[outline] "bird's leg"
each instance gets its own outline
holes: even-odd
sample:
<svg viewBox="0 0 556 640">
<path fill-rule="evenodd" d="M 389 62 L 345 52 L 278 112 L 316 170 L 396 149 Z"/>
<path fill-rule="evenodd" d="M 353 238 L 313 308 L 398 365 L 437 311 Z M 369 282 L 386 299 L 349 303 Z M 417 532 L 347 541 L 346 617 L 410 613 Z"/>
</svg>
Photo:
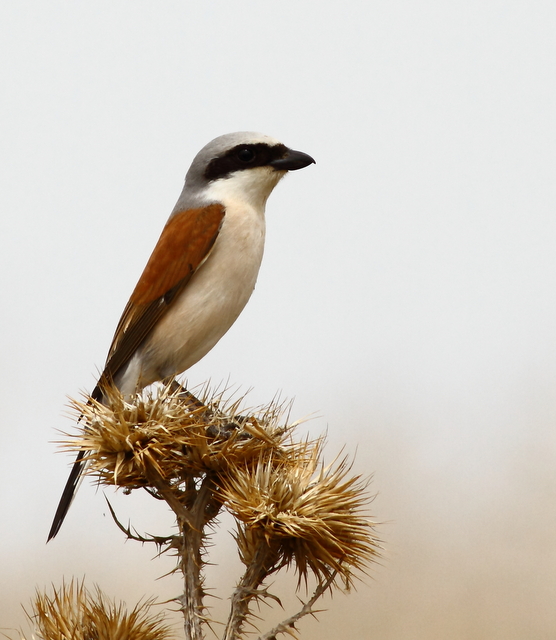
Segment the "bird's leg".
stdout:
<svg viewBox="0 0 556 640">
<path fill-rule="evenodd" d="M 207 415 L 211 413 L 203 402 L 202 402 L 182 385 L 175 380 L 172 380 L 170 387 L 171 394 L 176 394 L 180 399 L 192 412 L 196 411 Z"/>
<path fill-rule="evenodd" d="M 190 410 L 198 413 L 208 424 L 206 432 L 210 438 L 215 438 L 228 439 L 235 432 L 241 429 L 244 422 L 248 420 L 249 416 L 234 416 L 232 421 L 221 424 L 214 420 L 215 416 L 214 412 L 210 410 L 193 394 L 175 380 L 172 380 L 170 387 L 171 393 L 176 394 Z M 243 437 L 250 437 L 247 433 Z"/>
<path fill-rule="evenodd" d="M 232 421 L 229 421 L 222 424 L 212 424 L 208 426 L 206 432 L 209 437 L 217 439 L 228 439 L 236 432 L 242 429 L 243 423 L 247 421 L 249 417 L 243 416 L 234 416 Z M 246 439 L 251 437 L 251 435 L 245 432 L 238 435 L 239 439 Z"/>
</svg>

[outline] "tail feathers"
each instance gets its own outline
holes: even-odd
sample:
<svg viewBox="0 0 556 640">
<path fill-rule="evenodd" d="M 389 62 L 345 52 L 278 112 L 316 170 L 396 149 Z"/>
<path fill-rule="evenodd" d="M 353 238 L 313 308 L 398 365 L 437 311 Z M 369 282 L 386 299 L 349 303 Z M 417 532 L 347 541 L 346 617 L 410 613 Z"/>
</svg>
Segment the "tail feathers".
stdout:
<svg viewBox="0 0 556 640">
<path fill-rule="evenodd" d="M 47 542 L 56 536 L 60 529 L 66 516 L 72 502 L 81 478 L 82 473 L 85 466 L 83 459 L 85 452 L 80 450 L 74 463 L 60 499 L 47 540 Z M 104 373 L 91 394 L 91 398 L 98 401 L 102 401 L 103 395 L 100 387 L 105 375 Z M 83 419 L 80 415 L 78 423 Z"/>
<path fill-rule="evenodd" d="M 47 542 L 56 536 L 60 529 L 72 502 L 84 468 L 85 464 L 82 460 L 84 456 L 84 451 L 79 451 L 62 494 L 60 501 L 58 505 L 48 537 Z"/>
</svg>

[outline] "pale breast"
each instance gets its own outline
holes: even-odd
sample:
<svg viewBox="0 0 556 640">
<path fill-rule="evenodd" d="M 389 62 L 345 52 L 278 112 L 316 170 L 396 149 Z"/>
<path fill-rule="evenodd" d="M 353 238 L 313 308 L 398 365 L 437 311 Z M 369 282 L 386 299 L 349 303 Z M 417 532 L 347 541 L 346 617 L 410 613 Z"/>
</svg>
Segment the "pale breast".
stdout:
<svg viewBox="0 0 556 640">
<path fill-rule="evenodd" d="M 130 363 L 122 377 L 121 387 L 143 387 L 155 381 L 186 370 L 207 354 L 228 330 L 242 311 L 253 292 L 263 255 L 265 234 L 264 212 L 258 212 L 254 208 L 244 205 L 228 207 L 219 235 L 209 256 L 195 274 Z"/>
</svg>

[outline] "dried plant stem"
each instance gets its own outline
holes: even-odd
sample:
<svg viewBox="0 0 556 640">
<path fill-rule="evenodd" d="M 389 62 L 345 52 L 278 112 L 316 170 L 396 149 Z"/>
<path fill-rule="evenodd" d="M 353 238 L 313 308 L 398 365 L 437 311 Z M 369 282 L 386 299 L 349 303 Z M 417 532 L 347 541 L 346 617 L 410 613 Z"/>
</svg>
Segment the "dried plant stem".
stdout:
<svg viewBox="0 0 556 640">
<path fill-rule="evenodd" d="M 201 530 L 195 530 L 185 523 L 181 526 L 182 544 L 181 565 L 184 581 L 184 593 L 178 598 L 184 617 L 184 628 L 186 640 L 203 640 L 204 636 L 201 626 L 204 612 L 201 570 L 202 563 L 201 554 L 201 548 L 203 535 Z"/>
<path fill-rule="evenodd" d="M 174 512 L 179 523 L 188 525 L 193 528 L 194 524 L 190 512 L 181 502 L 179 498 L 153 465 L 146 465 L 146 474 L 150 484 L 155 487 L 161 496 L 167 503 Z"/>
<path fill-rule="evenodd" d="M 203 581 L 201 571 L 203 563 L 202 554 L 205 527 L 217 514 L 221 506 L 220 502 L 215 496 L 215 487 L 212 475 L 208 472 L 196 493 L 194 501 L 189 513 L 191 514 L 192 524 L 184 524 L 182 528 L 183 549 L 181 563 L 184 580 L 184 594 L 180 601 L 184 615 L 184 629 L 187 640 L 202 640 L 204 636 L 201 624 L 206 620 L 205 615 Z"/>
<path fill-rule="evenodd" d="M 295 628 L 295 623 L 306 615 L 313 615 L 318 612 L 312 608 L 318 599 L 330 588 L 336 577 L 337 572 L 335 572 L 323 583 L 318 585 L 309 601 L 305 603 L 300 611 L 286 619 L 262 636 L 259 637 L 258 640 L 276 640 L 277 634 L 286 634 L 293 635 L 292 633 Z"/>
<path fill-rule="evenodd" d="M 180 565 L 184 581 L 184 592 L 177 599 L 184 617 L 184 628 L 186 640 L 204 640 L 202 625 L 205 615 L 202 569 L 203 564 L 202 553 L 205 526 L 216 516 L 222 504 L 215 496 L 215 488 L 212 474 L 207 473 L 198 490 L 192 477 L 186 479 L 187 491 L 180 491 L 169 485 L 153 465 L 148 465 L 147 470 L 148 479 L 175 513 L 179 527 L 181 540 Z"/>
<path fill-rule="evenodd" d="M 249 614 L 249 607 L 253 599 L 272 596 L 265 590 L 259 590 L 260 586 L 266 577 L 271 573 L 279 558 L 279 554 L 268 545 L 263 540 L 231 597 L 231 609 L 223 640 L 240 640 L 242 627 Z"/>
</svg>

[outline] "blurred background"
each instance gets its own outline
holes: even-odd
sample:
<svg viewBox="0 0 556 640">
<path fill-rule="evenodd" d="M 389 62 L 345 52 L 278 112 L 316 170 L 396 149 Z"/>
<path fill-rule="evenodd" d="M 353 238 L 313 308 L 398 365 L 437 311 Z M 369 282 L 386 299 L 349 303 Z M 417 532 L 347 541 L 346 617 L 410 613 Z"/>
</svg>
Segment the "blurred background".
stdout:
<svg viewBox="0 0 556 640">
<path fill-rule="evenodd" d="M 177 577 L 157 578 L 172 568 L 171 559 L 151 559 L 155 551 L 126 541 L 111 520 L 102 491 L 84 481 L 59 536 L 46 547 L 46 536 L 72 459 L 53 443 L 74 426 L 67 414 L 66 396 L 92 389 L 125 303 L 181 190 L 183 177 L 195 153 L 214 136 L 237 130 L 260 130 L 316 157 L 317 165 L 288 176 L 269 199 L 267 247 L 256 291 L 238 322 L 207 357 L 187 373 L 188 384 L 229 382 L 241 391 L 251 388 L 248 405 L 269 402 L 277 392 L 294 400 L 292 418 L 318 414 L 301 428 L 315 435 L 328 430 L 327 461 L 343 450 L 355 458 L 354 471 L 374 475 L 372 512 L 385 547 L 383 559 L 351 595 L 336 594 L 318 619 L 300 623 L 303 639 L 545 639 L 556 635 L 556 186 L 556 4 L 541 0 L 344 2 L 225 0 L 210 2 L 97 0 L 93 3 L 21 0 L 0 6 L 0 130 L 1 284 L 0 629 L 27 628 L 23 612 L 34 592 L 75 575 L 132 605 L 145 594 L 171 599 L 181 588 Z M 223 620 L 239 569 L 230 532 L 233 524 L 224 516 L 212 550 L 207 586 L 214 588 L 213 615 Z M 149 496 L 106 492 L 122 520 L 150 533 L 166 533 L 172 520 Z M 286 612 L 261 611 L 261 631 L 298 606 L 286 579 L 277 579 L 272 589 L 284 597 Z"/>
</svg>

